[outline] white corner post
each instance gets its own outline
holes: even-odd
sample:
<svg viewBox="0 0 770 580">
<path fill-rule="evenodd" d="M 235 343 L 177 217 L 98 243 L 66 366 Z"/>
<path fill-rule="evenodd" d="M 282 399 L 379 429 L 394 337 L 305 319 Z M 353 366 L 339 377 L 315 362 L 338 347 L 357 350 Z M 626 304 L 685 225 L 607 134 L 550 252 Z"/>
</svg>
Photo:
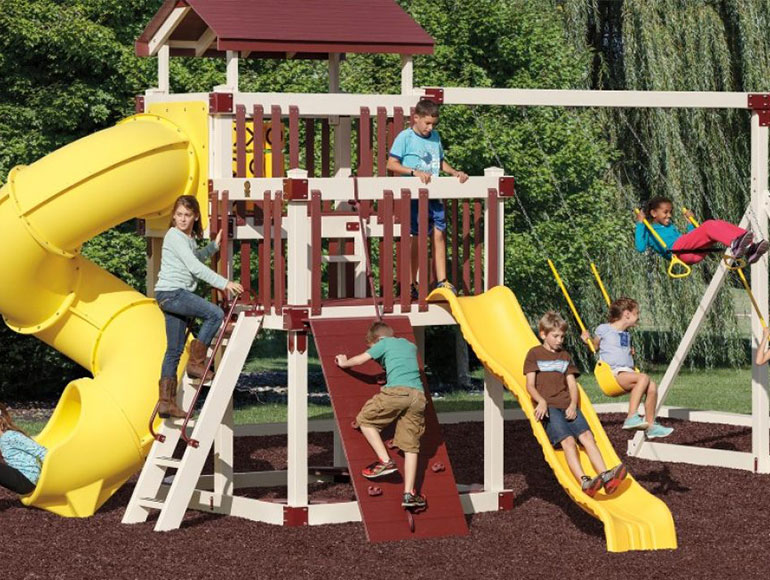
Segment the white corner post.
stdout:
<svg viewBox="0 0 770 580">
<path fill-rule="evenodd" d="M 287 502 L 290 507 L 308 506 L 308 368 L 307 331 L 288 330 L 287 334 L 288 350 L 288 444 Z M 286 226 L 288 243 L 287 254 L 287 305 L 303 305 L 309 303 L 310 293 L 310 250 L 309 229 L 307 225 L 307 201 L 290 199 L 288 203 Z M 289 179 L 307 179 L 307 170 L 294 169 L 287 172 Z"/>
<path fill-rule="evenodd" d="M 504 473 L 504 387 L 500 380 L 494 375 L 485 369 L 484 380 L 484 400 L 483 404 L 484 426 L 484 491 L 500 491 L 504 489 L 503 477 Z M 485 290 L 489 290 L 489 234 L 492 228 L 497 228 L 497 253 L 498 257 L 497 270 L 497 279 L 499 284 L 503 284 L 504 264 L 504 227 L 503 203 L 498 203 L 498 213 L 496 223 L 490 223 L 490 212 L 489 204 L 485 203 L 484 217 L 485 221 L 484 236 L 484 284 Z M 491 167 L 484 170 L 485 177 L 494 176 L 501 177 L 505 174 L 503 168 Z"/>
<path fill-rule="evenodd" d="M 405 54 L 401 56 L 401 94 L 408 95 L 412 93 L 414 89 L 413 82 L 413 55 L 407 55 Z"/>
<path fill-rule="evenodd" d="M 225 495 L 231 496 L 234 489 L 234 445 L 233 441 L 234 431 L 233 402 L 231 397 L 227 404 L 226 410 L 214 438 L 214 490 L 218 497 Z M 209 115 L 210 148 L 209 155 L 210 170 L 208 174 L 215 178 L 226 178 L 232 176 L 232 116 L 225 114 Z M 233 254 L 230 247 L 228 253 L 229 259 L 226 266 L 227 270 L 224 274 L 228 279 L 232 278 Z M 223 248 L 227 247 L 232 243 L 227 240 L 223 240 Z"/>
<path fill-rule="evenodd" d="M 238 92 L 239 88 L 239 53 L 235 51 L 226 51 L 226 83 L 228 87 L 230 87 L 233 92 Z"/>
<path fill-rule="evenodd" d="M 770 473 L 770 405 L 768 399 L 768 365 L 755 365 L 756 349 L 762 337 L 762 327 L 758 317 L 754 311 L 752 317 L 752 453 L 754 457 L 754 470 L 758 473 Z M 751 118 L 751 210 L 756 218 L 755 226 L 760 229 L 754 234 L 764 240 L 768 238 L 768 215 L 767 211 L 768 185 L 768 127 L 760 125 L 760 114 L 753 110 Z M 751 283 L 752 291 L 764 318 L 768 321 L 768 257 L 766 255 L 751 267 Z"/>
<path fill-rule="evenodd" d="M 166 94 L 170 93 L 170 50 L 169 45 L 165 44 L 159 48 L 157 55 L 157 86 L 158 92 Z"/>
<path fill-rule="evenodd" d="M 334 176 L 339 177 L 348 177 L 351 173 L 351 121 L 350 117 L 331 116 L 330 119 L 330 124 L 334 129 Z M 329 53 L 329 93 L 341 93 L 340 78 L 340 71 L 341 53 Z"/>
</svg>

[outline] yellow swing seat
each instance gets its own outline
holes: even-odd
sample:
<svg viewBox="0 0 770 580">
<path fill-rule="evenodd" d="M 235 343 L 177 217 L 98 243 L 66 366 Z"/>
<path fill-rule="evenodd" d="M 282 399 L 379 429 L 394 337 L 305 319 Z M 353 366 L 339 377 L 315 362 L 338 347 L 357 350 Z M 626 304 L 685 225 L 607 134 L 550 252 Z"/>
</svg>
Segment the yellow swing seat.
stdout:
<svg viewBox="0 0 770 580">
<path fill-rule="evenodd" d="M 594 375 L 598 385 L 601 390 L 606 396 L 615 397 L 627 394 L 627 393 L 618 383 L 609 365 L 599 359 L 596 364 L 594 370 Z"/>
</svg>

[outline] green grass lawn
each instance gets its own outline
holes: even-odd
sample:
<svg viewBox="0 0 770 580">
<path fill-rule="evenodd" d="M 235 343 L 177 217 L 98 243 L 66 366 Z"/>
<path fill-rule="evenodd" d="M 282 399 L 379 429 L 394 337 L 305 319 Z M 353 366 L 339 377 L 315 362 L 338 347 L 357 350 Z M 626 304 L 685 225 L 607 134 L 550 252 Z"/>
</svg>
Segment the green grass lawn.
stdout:
<svg viewBox="0 0 770 580">
<path fill-rule="evenodd" d="M 747 369 L 719 369 L 690 371 L 685 369 L 676 380 L 670 395 L 666 400 L 665 405 L 748 414 L 751 412 L 751 370 Z M 235 424 L 282 422 L 287 418 L 287 405 L 271 403 L 237 408 L 235 412 Z M 437 397 L 435 403 L 438 413 L 480 410 L 483 408 L 483 394 L 455 391 Z M 624 402 L 626 398 L 612 398 L 603 396 L 590 372 L 580 377 L 580 382 L 594 403 Z M 333 419 L 331 406 L 311 404 L 308 411 L 310 419 Z M 37 434 L 46 423 L 39 421 L 19 421 L 19 425 L 31 434 Z M 505 408 L 519 407 L 511 393 L 506 393 Z M 659 382 L 665 369 L 652 370 L 653 379 Z M 279 367 L 277 359 L 275 370 L 285 369 L 285 358 Z M 260 361 L 260 370 L 266 370 L 264 366 L 267 361 Z"/>
</svg>

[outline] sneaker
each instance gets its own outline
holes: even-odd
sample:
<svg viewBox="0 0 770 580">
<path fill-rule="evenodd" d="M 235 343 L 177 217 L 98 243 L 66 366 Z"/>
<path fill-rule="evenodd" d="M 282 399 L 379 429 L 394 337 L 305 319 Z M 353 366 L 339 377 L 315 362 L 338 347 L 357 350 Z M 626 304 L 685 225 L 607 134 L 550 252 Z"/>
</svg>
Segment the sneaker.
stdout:
<svg viewBox="0 0 770 580">
<path fill-rule="evenodd" d="M 402 507 L 407 508 L 417 508 L 421 509 L 426 507 L 427 503 L 425 497 L 420 495 L 413 491 L 411 492 L 406 492 L 403 494 Z"/>
<path fill-rule="evenodd" d="M 443 280 L 436 283 L 435 288 L 444 288 L 448 289 L 455 295 L 457 295 L 457 291 L 455 287 L 446 279 Z"/>
<path fill-rule="evenodd" d="M 640 430 L 647 429 L 649 426 L 648 422 L 645 420 L 637 413 L 630 417 L 625 420 L 622 427 L 625 430 Z"/>
<path fill-rule="evenodd" d="M 622 462 L 613 468 L 604 472 L 599 476 L 602 480 L 605 492 L 608 495 L 613 494 L 617 489 L 621 483 L 626 477 L 628 473 L 627 469 Z"/>
<path fill-rule="evenodd" d="M 419 293 L 417 285 L 413 282 L 410 287 L 410 297 L 411 301 L 417 301 L 419 298 Z"/>
<path fill-rule="evenodd" d="M 372 479 L 378 478 L 398 471 L 397 467 L 394 462 L 391 460 L 385 463 L 378 461 L 371 464 L 362 470 L 362 474 L 365 478 Z"/>
<path fill-rule="evenodd" d="M 593 498 L 596 494 L 602 487 L 603 483 L 601 476 L 597 475 L 596 477 L 592 478 L 584 474 L 581 479 L 581 483 L 582 491 L 587 495 Z"/>
<path fill-rule="evenodd" d="M 736 259 L 743 257 L 745 255 L 752 245 L 753 239 L 753 233 L 750 231 L 746 231 L 745 233 L 737 237 L 731 242 L 730 247 L 731 253 L 733 258 Z"/>
<path fill-rule="evenodd" d="M 652 427 L 651 427 L 646 430 L 646 437 L 649 439 L 664 438 L 670 435 L 674 430 L 673 428 L 663 426 L 657 423 L 653 423 Z"/>
<path fill-rule="evenodd" d="M 748 251 L 748 256 L 746 260 L 747 264 L 749 265 L 753 264 L 759 260 L 770 248 L 770 243 L 766 240 L 761 240 L 761 241 L 751 246 Z"/>
</svg>

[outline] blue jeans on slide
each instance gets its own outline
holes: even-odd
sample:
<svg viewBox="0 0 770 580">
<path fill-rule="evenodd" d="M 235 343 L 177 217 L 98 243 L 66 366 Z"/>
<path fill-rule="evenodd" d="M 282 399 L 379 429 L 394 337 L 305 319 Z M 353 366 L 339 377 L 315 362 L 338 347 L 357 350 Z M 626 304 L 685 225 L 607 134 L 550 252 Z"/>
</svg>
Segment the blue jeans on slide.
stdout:
<svg viewBox="0 0 770 580">
<path fill-rule="evenodd" d="M 220 327 L 224 317 L 222 309 L 210 302 L 185 289 L 180 289 L 171 291 L 156 291 L 156 299 L 164 314 L 166 326 L 167 347 L 162 366 L 161 377 L 176 377 L 178 364 L 185 345 L 185 333 L 187 325 L 187 319 L 193 317 L 202 319 L 202 324 L 197 338 L 208 346 Z"/>
</svg>

